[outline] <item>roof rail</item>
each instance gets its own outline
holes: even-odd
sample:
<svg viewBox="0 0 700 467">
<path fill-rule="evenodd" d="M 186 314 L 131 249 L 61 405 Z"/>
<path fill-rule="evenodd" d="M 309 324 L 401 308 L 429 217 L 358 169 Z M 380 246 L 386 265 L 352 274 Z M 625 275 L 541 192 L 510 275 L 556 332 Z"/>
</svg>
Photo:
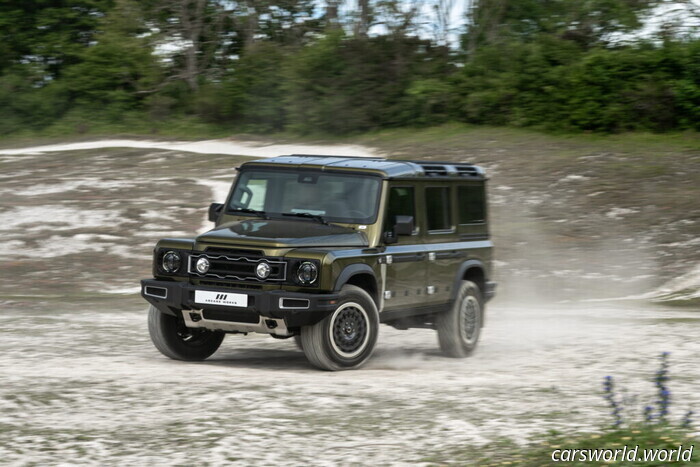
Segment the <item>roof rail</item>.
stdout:
<svg viewBox="0 0 700 467">
<path fill-rule="evenodd" d="M 330 158 L 351 159 L 355 159 L 376 160 L 386 160 L 385 158 L 378 156 L 345 156 L 335 155 L 313 154 L 289 154 L 291 155 L 281 156 L 279 157 L 302 157 L 325 158 Z"/>
</svg>

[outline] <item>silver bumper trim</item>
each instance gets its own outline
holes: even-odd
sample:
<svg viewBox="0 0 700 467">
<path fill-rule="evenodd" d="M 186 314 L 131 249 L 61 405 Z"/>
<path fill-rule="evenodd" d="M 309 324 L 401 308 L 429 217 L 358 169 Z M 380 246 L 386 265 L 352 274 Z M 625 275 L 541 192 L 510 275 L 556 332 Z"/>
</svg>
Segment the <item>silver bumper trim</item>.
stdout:
<svg viewBox="0 0 700 467">
<path fill-rule="evenodd" d="M 260 317 L 258 323 L 244 323 L 205 319 L 201 310 L 182 310 L 182 314 L 186 326 L 190 328 L 203 328 L 211 330 L 215 330 L 233 332 L 251 332 L 267 334 L 273 334 L 281 336 L 291 336 L 292 334 L 286 327 L 284 319 L 279 319 Z M 192 320 L 192 314 L 200 317 L 197 321 Z"/>
</svg>

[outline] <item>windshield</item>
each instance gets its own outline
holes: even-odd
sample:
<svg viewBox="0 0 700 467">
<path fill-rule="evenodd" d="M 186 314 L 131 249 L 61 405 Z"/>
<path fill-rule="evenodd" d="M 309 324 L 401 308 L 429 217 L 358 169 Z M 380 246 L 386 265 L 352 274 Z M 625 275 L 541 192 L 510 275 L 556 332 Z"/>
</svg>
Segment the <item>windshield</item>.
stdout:
<svg viewBox="0 0 700 467">
<path fill-rule="evenodd" d="M 372 176 L 311 171 L 269 170 L 243 170 L 239 176 L 228 208 L 229 212 L 254 215 L 257 210 L 271 217 L 290 215 L 297 215 L 309 217 L 320 216 L 324 220 L 330 222 L 362 224 L 370 224 L 375 222 L 381 182 L 379 177 Z"/>
</svg>

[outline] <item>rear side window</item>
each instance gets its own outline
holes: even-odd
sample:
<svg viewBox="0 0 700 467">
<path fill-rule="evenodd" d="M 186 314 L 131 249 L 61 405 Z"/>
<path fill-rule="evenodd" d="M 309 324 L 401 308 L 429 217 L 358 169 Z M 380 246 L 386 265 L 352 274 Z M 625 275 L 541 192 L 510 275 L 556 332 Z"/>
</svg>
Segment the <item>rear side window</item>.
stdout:
<svg viewBox="0 0 700 467">
<path fill-rule="evenodd" d="M 429 231 L 448 230 L 452 229 L 451 209 L 450 200 L 450 192 L 448 187 L 429 187 L 425 188 L 426 204 L 427 227 Z"/>
<path fill-rule="evenodd" d="M 389 212 L 387 218 L 389 229 L 396 223 L 396 216 L 412 216 L 415 222 L 416 216 L 416 199 L 413 187 L 407 186 L 394 186 L 389 189 Z"/>
<path fill-rule="evenodd" d="M 481 223 L 485 222 L 486 218 L 485 201 L 485 188 L 483 184 L 477 185 L 459 186 L 457 192 L 459 219 L 459 224 Z"/>
</svg>

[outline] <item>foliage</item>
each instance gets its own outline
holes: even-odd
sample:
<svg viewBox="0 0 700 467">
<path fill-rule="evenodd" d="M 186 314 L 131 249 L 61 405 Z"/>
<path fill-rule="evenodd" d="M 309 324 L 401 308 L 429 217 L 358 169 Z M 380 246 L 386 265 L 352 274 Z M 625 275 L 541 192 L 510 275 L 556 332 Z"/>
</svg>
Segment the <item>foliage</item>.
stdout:
<svg viewBox="0 0 700 467">
<path fill-rule="evenodd" d="M 671 392 L 668 386 L 669 377 L 669 352 L 664 352 L 659 356 L 660 366 L 652 380 L 656 389 L 656 399 L 654 403 L 655 407 L 651 405 L 646 405 L 643 409 L 643 422 L 649 424 L 670 425 L 671 423 L 668 417 L 671 403 Z M 611 410 L 611 414 L 614 420 L 613 425 L 616 429 L 620 427 L 626 422 L 622 415 L 622 406 L 618 399 L 615 389 L 614 381 L 612 376 L 606 376 L 603 383 L 603 396 Z M 693 412 L 692 410 L 688 410 L 680 421 L 680 426 L 686 428 L 691 425 Z M 633 420 L 627 420 L 628 423 L 638 424 L 638 422 Z"/>
<path fill-rule="evenodd" d="M 239 60 L 236 67 L 224 77 L 222 85 L 213 91 L 214 99 L 224 97 L 220 106 L 220 118 L 225 119 L 259 132 L 283 130 L 285 124 L 284 87 L 285 49 L 281 46 L 272 42 L 262 42 L 249 47 L 246 54 Z"/>
<path fill-rule="evenodd" d="M 451 70 L 445 48 L 432 46 L 429 42 L 420 39 L 383 36 L 361 39 L 348 39 L 339 31 L 302 50 L 288 61 L 288 79 L 285 85 L 289 129 L 305 133 L 318 131 L 339 134 L 355 132 L 384 127 L 391 127 L 444 121 L 446 86 L 441 81 Z"/>
<path fill-rule="evenodd" d="M 621 43 L 619 36 L 635 29 L 657 0 L 593 0 L 582 2 L 563 0 L 475 0 L 460 50 L 445 47 L 445 24 L 436 38 L 418 37 L 420 11 L 413 3 L 362 0 L 360 13 L 346 12 L 339 1 L 329 2 L 323 15 L 318 2 L 305 0 L 227 2 L 222 0 L 64 0 L 0 3 L 0 135 L 60 127 L 83 133 L 96 125 L 144 120 L 154 127 L 168 121 L 197 118 L 204 122 L 241 131 L 347 134 L 384 128 L 425 126 L 448 122 L 542 128 L 570 132 L 674 131 L 700 129 L 700 40 L 669 34 L 658 40 Z"/>
<path fill-rule="evenodd" d="M 93 115 L 100 115 L 110 121 L 119 120 L 121 115 L 130 111 L 141 109 L 144 99 L 156 87 L 160 77 L 160 71 L 151 58 L 151 49 L 146 41 L 137 35 L 143 32 L 138 5 L 130 0 L 118 0 L 116 6 L 101 22 L 101 30 L 95 37 L 95 44 L 87 48 L 83 53 L 81 62 L 66 69 L 64 81 L 67 84 L 74 107 L 87 110 Z"/>
<path fill-rule="evenodd" d="M 525 44 L 515 42 L 482 48 L 462 70 L 456 85 L 461 97 L 460 119 L 467 122 L 527 126 L 539 126 L 570 131 L 585 130 L 611 132 L 637 130 L 699 129 L 697 116 L 700 90 L 700 75 L 696 73 L 700 42 L 655 45 L 647 43 L 615 48 L 596 48 L 586 51 L 569 42 L 547 38 L 537 42 Z"/>
</svg>

